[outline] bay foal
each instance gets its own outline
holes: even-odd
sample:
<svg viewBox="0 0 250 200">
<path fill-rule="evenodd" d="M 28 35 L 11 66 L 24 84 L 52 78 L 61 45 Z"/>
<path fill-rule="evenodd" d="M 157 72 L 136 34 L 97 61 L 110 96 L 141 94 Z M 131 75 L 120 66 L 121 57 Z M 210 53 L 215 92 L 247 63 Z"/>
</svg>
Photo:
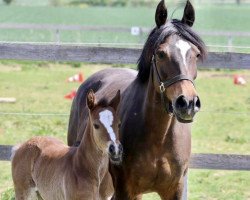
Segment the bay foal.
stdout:
<svg viewBox="0 0 250 200">
<path fill-rule="evenodd" d="M 104 194 L 100 194 L 99 189 L 100 184 L 108 171 L 108 165 L 109 159 L 115 164 L 120 164 L 122 157 L 122 147 L 118 138 L 119 120 L 116 113 L 117 107 L 120 101 L 120 91 L 118 91 L 114 98 L 109 103 L 104 99 L 100 100 L 96 105 L 94 91 L 88 91 L 86 103 L 89 111 L 89 117 L 83 139 L 78 147 L 68 147 L 59 140 L 48 137 L 35 137 L 22 144 L 13 151 L 12 166 L 12 174 L 16 196 L 16 200 L 25 200 L 41 198 L 45 200 L 89 200 L 110 199 Z M 113 186 L 106 186 L 112 190 Z M 111 197 L 113 191 L 109 191 Z M 107 183 L 112 184 L 112 182 L 107 181 Z"/>
</svg>

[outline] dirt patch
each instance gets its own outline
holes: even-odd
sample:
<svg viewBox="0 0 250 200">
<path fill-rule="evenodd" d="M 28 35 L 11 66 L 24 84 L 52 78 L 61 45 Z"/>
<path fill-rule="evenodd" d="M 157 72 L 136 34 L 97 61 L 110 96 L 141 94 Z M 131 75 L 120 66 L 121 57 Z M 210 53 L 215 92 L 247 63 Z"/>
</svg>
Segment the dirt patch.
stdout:
<svg viewBox="0 0 250 200">
<path fill-rule="evenodd" d="M 245 79 L 250 79 L 250 71 L 238 71 L 232 74 L 232 72 L 224 72 L 208 71 L 198 71 L 198 78 L 228 78 L 232 79 L 234 76 L 235 75 L 239 75 L 243 77 Z"/>
<path fill-rule="evenodd" d="M 2 72 L 6 72 L 21 71 L 22 70 L 21 66 L 17 64 L 10 65 L 0 64 L 0 71 Z"/>
</svg>

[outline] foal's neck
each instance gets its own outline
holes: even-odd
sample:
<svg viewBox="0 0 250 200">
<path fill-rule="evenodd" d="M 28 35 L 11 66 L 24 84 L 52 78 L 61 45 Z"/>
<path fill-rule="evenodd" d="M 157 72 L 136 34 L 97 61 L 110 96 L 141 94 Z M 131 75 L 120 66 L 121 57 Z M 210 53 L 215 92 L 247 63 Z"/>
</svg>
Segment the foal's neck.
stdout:
<svg viewBox="0 0 250 200">
<path fill-rule="evenodd" d="M 78 168 L 78 170 L 84 170 L 88 173 L 92 180 L 93 181 L 97 183 L 99 185 L 104 175 L 104 171 L 108 170 L 108 164 L 109 160 L 108 159 L 108 155 L 101 151 L 98 147 L 94 140 L 93 132 L 93 128 L 89 119 L 88 123 L 86 128 L 81 142 L 78 148 L 77 149 L 75 156 L 76 168 Z"/>
</svg>

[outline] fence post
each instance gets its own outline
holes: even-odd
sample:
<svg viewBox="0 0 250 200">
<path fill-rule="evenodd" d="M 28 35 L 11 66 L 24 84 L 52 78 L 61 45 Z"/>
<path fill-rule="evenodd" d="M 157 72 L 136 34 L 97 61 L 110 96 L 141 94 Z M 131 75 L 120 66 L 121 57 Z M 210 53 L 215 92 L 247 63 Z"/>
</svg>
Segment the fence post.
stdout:
<svg viewBox="0 0 250 200">
<path fill-rule="evenodd" d="M 184 185 L 182 197 L 182 200 L 188 200 L 188 193 L 187 195 L 188 189 L 188 172 L 187 172 L 184 178 Z"/>
<path fill-rule="evenodd" d="M 232 52 L 233 49 L 232 45 L 233 47 L 233 37 L 232 36 L 228 36 L 228 51 L 231 52 Z"/>
<path fill-rule="evenodd" d="M 11 154 L 12 146 L 8 145 L 0 145 L 0 161 L 9 161 L 11 156 Z"/>
<path fill-rule="evenodd" d="M 60 33 L 59 29 L 56 29 L 55 32 L 55 43 L 60 44 Z"/>
</svg>

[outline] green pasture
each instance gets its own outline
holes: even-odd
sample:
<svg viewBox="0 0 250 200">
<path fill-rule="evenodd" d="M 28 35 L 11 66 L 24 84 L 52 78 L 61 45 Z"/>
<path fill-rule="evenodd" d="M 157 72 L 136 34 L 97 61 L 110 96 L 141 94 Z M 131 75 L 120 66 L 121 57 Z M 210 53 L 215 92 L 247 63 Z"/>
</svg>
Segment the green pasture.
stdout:
<svg viewBox="0 0 250 200">
<path fill-rule="evenodd" d="M 86 78 L 95 71 L 108 67 L 107 65 L 101 65 L 81 64 L 81 67 L 77 64 L 64 63 L 30 62 L 14 62 L 6 61 L 1 63 L 0 68 L 0 97 L 16 97 L 18 101 L 14 104 L 0 104 L 0 112 L 30 113 L 55 114 L 67 114 L 65 115 L 40 116 L 6 115 L 0 114 L 0 144 L 12 145 L 20 143 L 33 136 L 38 135 L 51 135 L 66 141 L 68 117 L 72 101 L 64 99 L 64 95 L 80 85 L 76 83 L 66 83 L 66 78 L 79 72 L 82 72 Z M 250 128 L 249 123 L 250 117 L 250 71 L 205 70 L 200 70 L 196 81 L 197 87 L 202 103 L 202 111 L 198 113 L 193 124 L 192 139 L 192 153 L 221 153 L 244 154 L 250 154 Z M 205 170 L 195 170 L 191 169 L 189 172 L 189 200 L 196 200 L 204 199 L 209 200 L 250 200 L 249 186 L 250 172 Z M 9 200 L 13 199 L 13 189 L 10 170 L 10 163 L 1 161 L 0 164 L 0 192 L 1 200 Z M 232 78 L 233 74 L 243 74 L 248 83 L 246 86 L 234 86 Z M 156 200 L 159 198 L 154 194 L 149 194 L 144 196 L 144 200 Z"/>
<path fill-rule="evenodd" d="M 8 6 L 0 5 L 0 23 L 23 23 L 46 24 L 73 24 L 80 25 L 128 27 L 136 26 L 143 27 L 155 27 L 154 17 L 155 7 L 150 8 L 148 7 L 60 7 L 38 6 L 19 6 L 15 5 Z M 237 31 L 248 32 L 250 29 L 250 22 L 249 17 L 250 5 L 242 5 L 238 6 L 234 5 L 212 5 L 196 4 L 196 19 L 194 29 L 199 31 Z M 146 40 L 146 35 L 138 36 L 133 36 L 129 33 L 100 32 L 94 31 L 90 32 L 76 31 L 62 31 L 60 38 L 61 42 L 108 43 L 142 43 Z M 55 40 L 54 32 L 37 30 L 6 30 L 0 29 L 0 41 L 36 42 L 54 42 Z M 218 37 L 204 36 L 205 44 L 216 45 L 228 45 L 228 38 L 223 36 Z M 232 45 L 243 46 L 250 46 L 250 41 L 249 37 L 236 37 L 232 38 Z M 177 6 L 170 5 L 169 8 L 169 17 L 177 18 L 181 18 L 183 10 L 181 6 L 174 12 Z M 229 49 L 217 48 L 211 48 L 211 50 L 226 51 Z M 249 49 L 234 49 L 234 51 L 238 51 L 249 52 Z"/>
</svg>

